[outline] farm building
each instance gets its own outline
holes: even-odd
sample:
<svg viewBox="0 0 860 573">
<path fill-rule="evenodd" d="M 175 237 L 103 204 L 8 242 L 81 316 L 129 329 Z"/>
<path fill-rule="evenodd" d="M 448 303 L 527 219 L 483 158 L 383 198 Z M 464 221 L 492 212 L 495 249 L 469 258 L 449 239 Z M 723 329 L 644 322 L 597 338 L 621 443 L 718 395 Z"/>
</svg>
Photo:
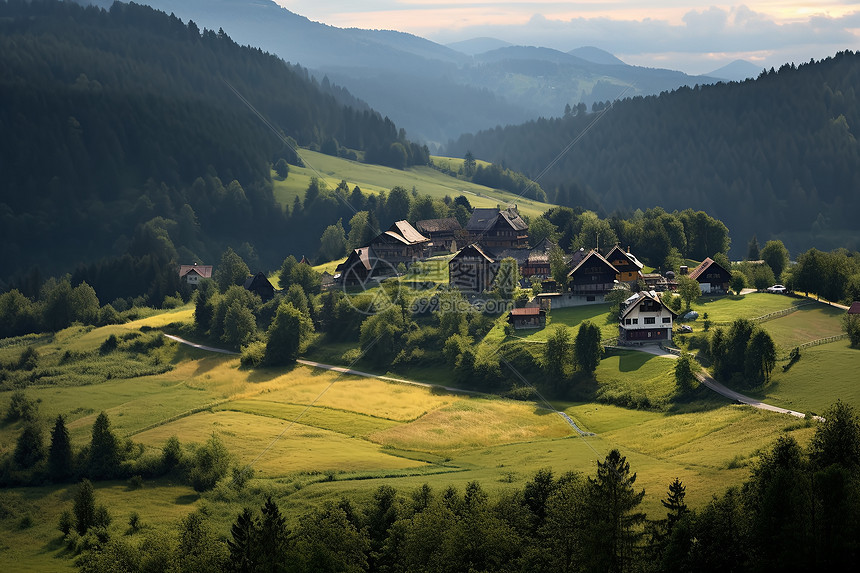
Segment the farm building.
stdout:
<svg viewBox="0 0 860 573">
<path fill-rule="evenodd" d="M 388 262 L 393 268 L 402 263 L 407 266 L 416 260 L 425 258 L 430 239 L 419 232 L 406 220 L 394 222 L 389 229 L 377 236 L 369 243 L 378 259 Z"/>
<path fill-rule="evenodd" d="M 245 280 L 244 287 L 245 289 L 259 296 L 264 302 L 270 300 L 274 297 L 274 287 L 264 274 L 265 273 L 259 272 L 256 275 L 250 276 Z"/>
<path fill-rule="evenodd" d="M 517 330 L 543 328 L 546 324 L 546 311 L 538 307 L 527 307 L 523 308 L 516 308 L 511 311 L 508 318 L 508 322 Z"/>
<path fill-rule="evenodd" d="M 466 242 L 467 233 L 466 233 L 457 219 L 450 217 L 449 218 L 425 220 L 417 221 L 415 226 L 416 230 L 431 240 L 428 246 L 430 254 L 450 253 L 458 251 L 457 245 Z"/>
</svg>

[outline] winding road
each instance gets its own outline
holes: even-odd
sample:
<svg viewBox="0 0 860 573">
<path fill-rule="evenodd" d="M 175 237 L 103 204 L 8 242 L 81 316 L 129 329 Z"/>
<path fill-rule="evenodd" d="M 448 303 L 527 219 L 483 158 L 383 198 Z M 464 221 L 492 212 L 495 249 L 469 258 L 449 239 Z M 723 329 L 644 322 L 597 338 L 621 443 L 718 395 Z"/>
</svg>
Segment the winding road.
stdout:
<svg viewBox="0 0 860 573">
<path fill-rule="evenodd" d="M 717 381 L 704 371 L 696 374 L 699 381 L 713 391 L 733 401 L 751 406 L 760 409 L 778 413 L 785 414 L 800 418 L 805 418 L 805 413 L 795 411 L 771 405 L 739 393 L 725 386 Z M 670 353 L 657 346 L 644 346 L 640 347 L 624 347 L 655 355 L 661 357 L 677 359 L 678 355 Z M 818 421 L 825 421 L 819 416 L 813 416 Z"/>
</svg>

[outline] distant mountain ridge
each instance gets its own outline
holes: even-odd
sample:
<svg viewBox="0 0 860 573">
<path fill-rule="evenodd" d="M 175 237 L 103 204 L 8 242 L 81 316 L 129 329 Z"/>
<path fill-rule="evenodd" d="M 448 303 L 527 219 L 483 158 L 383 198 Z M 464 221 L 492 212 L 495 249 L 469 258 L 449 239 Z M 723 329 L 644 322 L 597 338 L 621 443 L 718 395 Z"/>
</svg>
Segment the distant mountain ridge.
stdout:
<svg viewBox="0 0 860 573">
<path fill-rule="evenodd" d="M 626 65 L 607 52 L 591 47 L 578 48 L 571 53 L 536 48 L 528 59 L 515 55 L 528 49 L 487 37 L 444 46 L 411 34 L 383 30 L 343 29 L 311 21 L 268 0 L 143 0 L 146 4 L 212 29 L 223 28 L 237 43 L 255 46 L 313 70 L 321 80 L 325 75 L 402 126 L 410 137 L 422 139 L 432 144 L 442 144 L 458 135 L 498 125 L 514 124 L 538 117 L 561 116 L 567 104 L 604 102 L 620 95 L 653 95 L 682 86 L 716 82 L 714 78 Z M 97 4 L 108 5 L 107 0 L 92 0 Z M 486 53 L 509 49 L 493 56 Z"/>
<path fill-rule="evenodd" d="M 730 81 L 743 81 L 751 78 L 755 78 L 761 73 L 762 68 L 752 63 L 745 60 L 738 59 L 707 74 L 709 76 Z"/>
</svg>

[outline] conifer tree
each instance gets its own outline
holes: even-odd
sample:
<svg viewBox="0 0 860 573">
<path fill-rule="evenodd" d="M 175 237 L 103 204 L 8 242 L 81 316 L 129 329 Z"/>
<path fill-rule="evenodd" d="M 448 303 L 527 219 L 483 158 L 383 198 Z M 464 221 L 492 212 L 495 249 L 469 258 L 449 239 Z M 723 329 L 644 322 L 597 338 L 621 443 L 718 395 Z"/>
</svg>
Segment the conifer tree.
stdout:
<svg viewBox="0 0 860 573">
<path fill-rule="evenodd" d="M 66 479 L 71 475 L 73 467 L 73 456 L 69 434 L 62 415 L 58 415 L 51 433 L 51 439 L 48 457 L 48 468 L 49 474 L 54 481 L 61 481 Z"/>
</svg>

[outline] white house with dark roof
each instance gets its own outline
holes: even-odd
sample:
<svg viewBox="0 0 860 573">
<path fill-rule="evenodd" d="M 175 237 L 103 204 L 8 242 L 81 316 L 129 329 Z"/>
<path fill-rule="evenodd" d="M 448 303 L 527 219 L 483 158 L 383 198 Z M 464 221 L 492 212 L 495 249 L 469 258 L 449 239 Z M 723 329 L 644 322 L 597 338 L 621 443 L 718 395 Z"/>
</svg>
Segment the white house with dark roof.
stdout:
<svg viewBox="0 0 860 573">
<path fill-rule="evenodd" d="M 181 280 L 192 286 L 198 286 L 203 279 L 211 278 L 213 270 L 213 266 L 209 265 L 199 265 L 195 263 L 192 265 L 181 265 L 179 269 L 179 276 Z"/>
<path fill-rule="evenodd" d="M 619 344 L 628 344 L 657 343 L 672 340 L 672 330 L 674 322 L 678 315 L 665 305 L 655 291 L 640 291 L 624 301 L 619 324 Z"/>
</svg>

